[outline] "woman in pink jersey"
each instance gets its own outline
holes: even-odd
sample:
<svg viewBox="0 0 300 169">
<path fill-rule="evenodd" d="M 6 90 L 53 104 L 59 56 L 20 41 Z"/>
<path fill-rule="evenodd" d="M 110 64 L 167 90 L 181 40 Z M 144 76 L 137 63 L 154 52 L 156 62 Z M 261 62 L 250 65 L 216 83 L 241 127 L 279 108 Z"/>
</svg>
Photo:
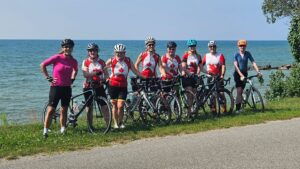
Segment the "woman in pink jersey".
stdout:
<svg viewBox="0 0 300 169">
<path fill-rule="evenodd" d="M 185 74 L 185 73 L 182 68 L 181 63 L 180 57 L 177 55 L 176 54 L 176 49 L 177 45 L 174 41 L 170 41 L 167 45 L 167 53 L 161 58 L 162 66 L 163 69 L 165 73 L 166 74 L 162 76 L 163 84 L 164 85 L 171 85 L 172 81 L 171 80 L 175 77 L 181 74 Z M 168 92 L 172 89 L 170 88 L 165 88 L 164 91 Z"/>
<path fill-rule="evenodd" d="M 134 65 L 128 56 L 127 58 L 125 54 L 126 53 L 126 49 L 125 45 L 121 44 L 116 44 L 114 47 L 115 56 L 114 56 L 106 62 L 106 67 L 112 68 L 111 69 L 111 75 L 109 81 L 109 86 L 108 91 L 111 98 L 112 106 L 112 111 L 114 124 L 113 128 L 125 128 L 124 124 L 122 124 L 123 117 L 124 111 L 123 113 L 123 108 L 127 95 L 127 77 L 130 69 L 136 75 L 142 77 L 140 78 L 145 78 L 134 66 Z"/>
<path fill-rule="evenodd" d="M 93 86 L 95 88 L 96 96 L 101 96 L 105 98 L 106 98 L 106 95 L 105 90 L 102 83 L 104 81 L 108 78 L 108 74 L 106 69 L 104 69 L 105 67 L 105 61 L 101 59 L 98 53 L 99 51 L 99 47 L 98 45 L 94 43 L 89 43 L 87 49 L 88 53 L 88 57 L 84 60 L 83 61 L 82 66 L 83 76 L 85 77 L 83 85 L 83 92 L 90 90 Z M 93 120 L 93 113 L 92 100 L 90 100 L 87 104 L 87 116 L 88 124 L 92 124 Z M 98 103 L 101 105 L 101 109 L 103 113 L 104 119 L 107 123 L 108 121 L 108 109 L 106 104 L 101 102 Z M 84 94 L 85 100 L 89 100 L 88 99 L 92 93 L 88 92 Z M 94 130 L 94 126 L 90 125 L 88 130 L 92 131 Z"/>
<path fill-rule="evenodd" d="M 78 71 L 78 64 L 76 59 L 72 55 L 73 48 L 75 43 L 70 39 L 66 39 L 61 42 L 62 51 L 58 54 L 52 56 L 41 63 L 41 71 L 45 77 L 51 84 L 49 95 L 49 102 L 45 119 L 43 135 L 46 137 L 48 136 L 48 128 L 50 127 L 52 116 L 56 108 L 59 101 L 61 101 L 60 115 L 60 119 L 61 133 L 64 133 L 66 124 L 67 112 L 70 100 L 72 94 L 71 85 L 75 79 Z M 53 66 L 52 76 L 49 75 L 46 68 L 46 67 L 50 65 L 54 65 Z"/>
<path fill-rule="evenodd" d="M 202 64 L 205 65 L 206 65 L 206 70 L 208 74 L 215 76 L 217 76 L 217 78 L 224 79 L 225 71 L 226 70 L 225 63 L 225 58 L 223 54 L 217 52 L 217 46 L 215 41 L 209 41 L 208 45 L 209 51 L 209 53 L 206 53 L 203 58 L 202 60 Z M 215 104 L 212 104 L 211 107 L 212 114 L 216 112 Z M 222 108 L 222 112 L 226 112 L 226 105 L 222 105 L 221 110 Z M 208 83 L 211 82 L 212 78 L 208 78 Z"/>
</svg>

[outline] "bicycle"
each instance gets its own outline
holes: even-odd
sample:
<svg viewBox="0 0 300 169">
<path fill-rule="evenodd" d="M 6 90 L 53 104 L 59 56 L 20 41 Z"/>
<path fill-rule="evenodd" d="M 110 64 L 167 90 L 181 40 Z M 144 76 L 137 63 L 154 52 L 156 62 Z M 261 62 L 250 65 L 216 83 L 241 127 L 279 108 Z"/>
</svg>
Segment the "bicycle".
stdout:
<svg viewBox="0 0 300 169">
<path fill-rule="evenodd" d="M 220 79 L 219 77 L 211 75 L 209 77 L 202 75 L 198 79 L 202 85 L 198 85 L 196 95 L 197 100 L 195 106 L 196 111 L 194 112 L 198 113 L 199 109 L 203 109 L 204 113 L 207 114 L 207 109 L 209 109 L 210 108 L 213 115 L 219 116 L 222 114 L 231 114 L 233 110 L 234 104 L 234 100 L 232 95 L 230 91 L 224 87 L 230 82 L 230 78 L 226 79 Z M 210 78 L 207 83 L 208 84 L 204 84 L 204 78 Z"/>
<path fill-rule="evenodd" d="M 169 124 L 170 122 L 170 116 L 171 116 L 169 111 L 164 111 L 163 107 L 167 106 L 166 105 L 161 98 L 159 88 L 157 92 L 151 92 L 150 88 L 154 87 L 158 88 L 157 81 L 159 80 L 157 78 L 144 80 L 135 77 L 131 77 L 131 81 L 134 86 L 136 91 L 129 93 L 133 96 L 134 100 L 129 100 L 128 98 L 125 105 L 125 109 L 123 121 L 126 122 L 129 118 L 133 120 L 134 121 L 138 121 L 136 120 L 141 119 L 144 124 L 148 124 L 151 119 L 155 120 L 157 122 L 161 121 L 165 124 Z M 134 114 L 137 110 L 139 113 L 139 115 Z"/>
<path fill-rule="evenodd" d="M 53 120 L 55 124 L 57 123 L 57 119 L 59 119 L 60 115 L 60 108 L 56 108 L 55 112 L 53 113 L 51 119 L 52 117 L 51 122 L 52 124 Z M 43 112 L 41 118 L 43 124 L 44 124 L 47 110 L 49 103 L 50 102 L 46 102 L 43 108 Z"/>
<path fill-rule="evenodd" d="M 183 87 L 182 80 L 183 76 L 179 76 L 175 78 L 174 78 L 172 83 L 175 87 L 175 90 L 172 90 L 171 96 L 172 95 L 173 97 L 177 97 L 178 100 L 180 105 L 180 109 L 177 114 L 174 114 L 177 116 L 176 119 L 177 122 L 181 121 L 182 119 L 188 121 L 194 121 L 196 117 L 195 114 L 195 109 L 193 109 L 193 106 L 196 100 L 196 95 L 191 91 L 184 88 Z"/>
<path fill-rule="evenodd" d="M 253 76 L 245 77 L 245 83 L 250 85 L 246 85 L 245 89 L 243 90 L 242 97 L 242 109 L 245 109 L 247 105 L 252 109 L 255 111 L 260 112 L 264 112 L 264 102 L 260 92 L 259 91 L 254 85 L 253 81 L 251 80 L 255 77 L 258 77 L 258 75 L 251 75 Z M 231 89 L 232 95 L 236 96 L 237 94 L 236 86 Z"/>
<path fill-rule="evenodd" d="M 112 113 L 110 103 L 107 98 L 100 96 L 96 97 L 95 87 L 92 87 L 92 88 L 88 90 L 77 95 L 71 97 L 70 102 L 69 109 L 67 117 L 66 128 L 70 125 L 74 127 L 78 126 L 77 121 L 78 121 L 80 116 L 84 111 L 87 106 L 88 102 L 92 101 L 93 109 L 93 119 L 92 121 L 88 121 L 87 126 L 88 124 L 88 129 L 91 133 L 100 132 L 105 134 L 109 131 L 111 127 L 112 117 Z M 52 116 L 52 120 L 53 118 L 56 122 L 57 117 L 58 119 L 60 114 L 59 111 L 59 107 Z M 105 116 L 104 116 L 100 103 L 102 103 L 102 105 L 107 107 L 107 112 Z M 92 93 L 91 94 L 87 100 L 87 101 L 84 100 L 83 95 L 88 92 Z M 43 112 L 42 116 L 45 117 L 46 111 L 46 107 Z M 80 101 L 77 100 L 82 100 Z"/>
</svg>

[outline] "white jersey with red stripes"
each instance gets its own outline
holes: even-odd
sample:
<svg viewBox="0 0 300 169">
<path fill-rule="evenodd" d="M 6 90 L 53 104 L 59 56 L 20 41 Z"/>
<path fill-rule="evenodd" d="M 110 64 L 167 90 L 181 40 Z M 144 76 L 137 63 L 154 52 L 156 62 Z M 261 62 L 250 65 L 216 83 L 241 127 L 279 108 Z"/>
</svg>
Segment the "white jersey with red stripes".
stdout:
<svg viewBox="0 0 300 169">
<path fill-rule="evenodd" d="M 204 55 L 202 62 L 203 65 L 206 65 L 206 69 L 208 73 L 219 75 L 221 74 L 221 66 L 224 65 L 225 65 L 225 58 L 223 54 L 217 53 L 213 55 L 214 54 L 208 53 Z"/>
<path fill-rule="evenodd" d="M 129 72 L 130 66 L 130 59 L 127 57 L 121 58 L 123 59 L 118 59 L 117 57 L 113 57 L 111 61 L 112 73 L 110 77 L 110 84 L 111 86 L 122 87 L 127 87 L 127 77 Z"/>
<path fill-rule="evenodd" d="M 85 70 L 85 68 L 88 68 L 88 73 L 97 72 L 102 71 L 103 73 L 104 66 L 105 68 L 105 63 L 102 59 L 98 58 L 94 61 L 89 58 L 83 60 L 82 66 L 82 70 Z M 90 82 L 93 80 L 93 81 L 99 83 L 100 85 L 101 80 L 105 79 L 104 78 L 104 74 L 102 73 L 102 74 L 98 76 L 96 75 L 90 78 L 85 78 L 83 85 L 84 88 L 88 88 L 91 87 L 89 83 Z"/>
<path fill-rule="evenodd" d="M 180 57 L 177 54 L 174 58 L 170 58 L 166 56 L 168 55 L 164 55 L 162 58 L 162 63 L 166 64 L 166 67 L 170 70 L 170 74 L 169 72 L 166 73 L 166 77 L 162 77 L 163 80 L 166 80 L 171 79 L 179 74 L 179 70 L 178 72 L 179 66 L 181 63 Z"/>
<path fill-rule="evenodd" d="M 148 78 L 155 77 L 156 73 L 156 67 L 158 63 L 159 59 L 159 55 L 155 53 L 152 55 L 151 56 L 150 52 L 144 52 L 144 54 L 143 52 L 141 56 L 142 58 L 142 72 L 141 72 L 144 76 Z"/>
</svg>

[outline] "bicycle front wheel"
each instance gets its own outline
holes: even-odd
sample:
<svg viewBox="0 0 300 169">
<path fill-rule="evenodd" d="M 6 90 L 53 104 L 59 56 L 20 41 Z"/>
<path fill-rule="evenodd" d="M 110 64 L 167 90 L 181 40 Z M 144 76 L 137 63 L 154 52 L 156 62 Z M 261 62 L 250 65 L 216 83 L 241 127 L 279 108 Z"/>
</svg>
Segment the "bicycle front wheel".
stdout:
<svg viewBox="0 0 300 169">
<path fill-rule="evenodd" d="M 223 114 L 231 114 L 233 110 L 234 104 L 234 100 L 232 95 L 229 91 L 228 89 L 221 89 L 217 91 L 219 92 L 214 92 L 212 98 L 214 99 L 212 103 L 210 104 L 214 104 L 212 106 L 216 112 L 218 116 L 222 115 Z"/>
<path fill-rule="evenodd" d="M 105 98 L 101 96 L 102 97 L 96 97 L 98 98 L 94 101 L 93 102 L 93 115 L 91 120 L 88 120 L 88 126 L 90 131 L 94 133 L 94 132 L 98 132 L 106 134 L 109 131 L 111 127 L 112 118 L 112 114 L 111 107 L 109 101 Z"/>
<path fill-rule="evenodd" d="M 136 95 L 138 94 L 134 92 L 130 92 L 129 94 L 128 92 L 127 98 L 124 105 L 124 111 L 123 124 L 129 123 L 133 123 L 137 122 L 140 118 L 140 115 L 137 108 L 135 107 L 139 107 L 135 104 L 139 104 L 136 102 L 140 99 L 139 97 L 141 96 Z"/>
<path fill-rule="evenodd" d="M 181 97 L 182 105 L 181 103 L 182 114 L 182 118 L 187 120 L 188 121 L 194 121 L 197 116 L 198 111 L 196 107 L 196 98 L 195 94 L 191 91 L 190 90 L 186 90 L 181 93 L 182 96 Z"/>
<path fill-rule="evenodd" d="M 248 98 L 248 103 L 251 108 L 255 111 L 259 112 L 263 112 L 264 110 L 264 104 L 263 99 L 259 91 L 254 87 L 252 87 L 252 91 L 251 89 L 250 94 Z"/>
</svg>

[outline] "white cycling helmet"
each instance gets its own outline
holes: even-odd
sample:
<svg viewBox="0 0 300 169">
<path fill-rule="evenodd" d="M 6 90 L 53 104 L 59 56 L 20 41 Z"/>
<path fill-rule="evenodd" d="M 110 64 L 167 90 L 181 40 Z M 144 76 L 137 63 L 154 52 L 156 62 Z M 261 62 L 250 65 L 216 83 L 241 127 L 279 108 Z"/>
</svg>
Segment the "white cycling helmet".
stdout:
<svg viewBox="0 0 300 169">
<path fill-rule="evenodd" d="M 155 45 L 156 41 L 155 38 L 151 36 L 150 36 L 146 38 L 145 41 L 145 45 L 147 45 L 149 43 L 154 43 Z"/>
<path fill-rule="evenodd" d="M 114 47 L 114 51 L 117 52 L 126 52 L 126 46 L 122 44 L 116 44 Z"/>
<path fill-rule="evenodd" d="M 210 41 L 209 40 L 208 47 L 211 46 L 216 46 L 216 44 L 217 46 L 216 41 Z"/>
</svg>

